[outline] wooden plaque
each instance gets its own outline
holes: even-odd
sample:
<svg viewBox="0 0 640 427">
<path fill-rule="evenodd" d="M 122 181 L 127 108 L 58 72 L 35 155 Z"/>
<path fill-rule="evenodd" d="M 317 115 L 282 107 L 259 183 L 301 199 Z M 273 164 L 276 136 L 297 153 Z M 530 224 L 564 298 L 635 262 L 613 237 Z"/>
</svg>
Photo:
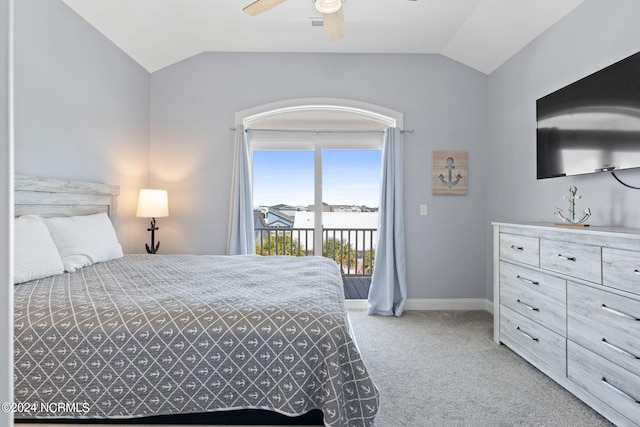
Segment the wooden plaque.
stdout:
<svg viewBox="0 0 640 427">
<path fill-rule="evenodd" d="M 467 151 L 432 151 L 432 186 L 434 195 L 466 195 L 468 186 L 467 167 Z"/>
</svg>

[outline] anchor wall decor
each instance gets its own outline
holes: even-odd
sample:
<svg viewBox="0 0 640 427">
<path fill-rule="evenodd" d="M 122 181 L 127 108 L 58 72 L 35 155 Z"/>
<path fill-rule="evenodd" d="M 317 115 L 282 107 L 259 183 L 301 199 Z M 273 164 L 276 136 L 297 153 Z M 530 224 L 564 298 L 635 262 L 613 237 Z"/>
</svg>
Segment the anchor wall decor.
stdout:
<svg viewBox="0 0 640 427">
<path fill-rule="evenodd" d="M 448 195 L 462 195 L 467 194 L 467 151 L 432 151 L 432 171 L 433 193 L 435 195 L 439 194 Z"/>
</svg>

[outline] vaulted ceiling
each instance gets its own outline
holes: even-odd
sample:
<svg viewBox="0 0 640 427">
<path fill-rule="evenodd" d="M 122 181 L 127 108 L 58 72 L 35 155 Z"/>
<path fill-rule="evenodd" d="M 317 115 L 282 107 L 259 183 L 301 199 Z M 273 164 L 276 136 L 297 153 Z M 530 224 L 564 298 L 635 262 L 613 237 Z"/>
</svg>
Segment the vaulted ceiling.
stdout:
<svg viewBox="0 0 640 427">
<path fill-rule="evenodd" d="M 257 16 L 249 16 L 241 10 L 254 0 L 62 0 L 69 6 L 140 64 L 151 72 L 203 52 L 332 52 L 355 53 L 428 53 L 441 54 L 485 73 L 489 74 L 543 32 L 579 5 L 584 0 L 343 0 L 345 35 L 340 39 L 328 42 L 322 27 L 312 26 L 312 21 L 322 19 L 311 0 L 289 0 L 269 11 Z"/>
</svg>

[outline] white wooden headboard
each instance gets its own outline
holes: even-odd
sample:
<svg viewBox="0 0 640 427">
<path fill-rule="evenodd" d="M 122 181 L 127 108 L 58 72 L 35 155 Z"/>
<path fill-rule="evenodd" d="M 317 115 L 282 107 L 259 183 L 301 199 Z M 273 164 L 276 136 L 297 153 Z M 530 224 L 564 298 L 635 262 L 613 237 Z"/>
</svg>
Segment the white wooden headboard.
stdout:
<svg viewBox="0 0 640 427">
<path fill-rule="evenodd" d="M 60 216 L 85 215 L 104 212 L 112 217 L 115 212 L 116 197 L 120 192 L 118 186 L 79 181 L 70 181 L 21 175 L 16 175 L 14 179 L 14 204 L 15 216 L 25 215 Z"/>
</svg>

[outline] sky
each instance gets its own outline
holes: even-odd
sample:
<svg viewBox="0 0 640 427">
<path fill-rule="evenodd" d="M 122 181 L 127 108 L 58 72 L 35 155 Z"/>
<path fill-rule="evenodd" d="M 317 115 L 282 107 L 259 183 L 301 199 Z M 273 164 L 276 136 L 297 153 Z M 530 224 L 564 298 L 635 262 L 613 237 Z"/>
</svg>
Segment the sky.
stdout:
<svg viewBox="0 0 640 427">
<path fill-rule="evenodd" d="M 314 151 L 253 150 L 254 184 L 253 190 L 254 206 L 269 206 L 281 203 L 296 206 L 314 205 Z M 379 203 L 379 188 L 381 173 L 381 150 L 323 150 L 323 201 L 328 204 L 363 205 L 370 207 L 377 207 Z"/>
</svg>

